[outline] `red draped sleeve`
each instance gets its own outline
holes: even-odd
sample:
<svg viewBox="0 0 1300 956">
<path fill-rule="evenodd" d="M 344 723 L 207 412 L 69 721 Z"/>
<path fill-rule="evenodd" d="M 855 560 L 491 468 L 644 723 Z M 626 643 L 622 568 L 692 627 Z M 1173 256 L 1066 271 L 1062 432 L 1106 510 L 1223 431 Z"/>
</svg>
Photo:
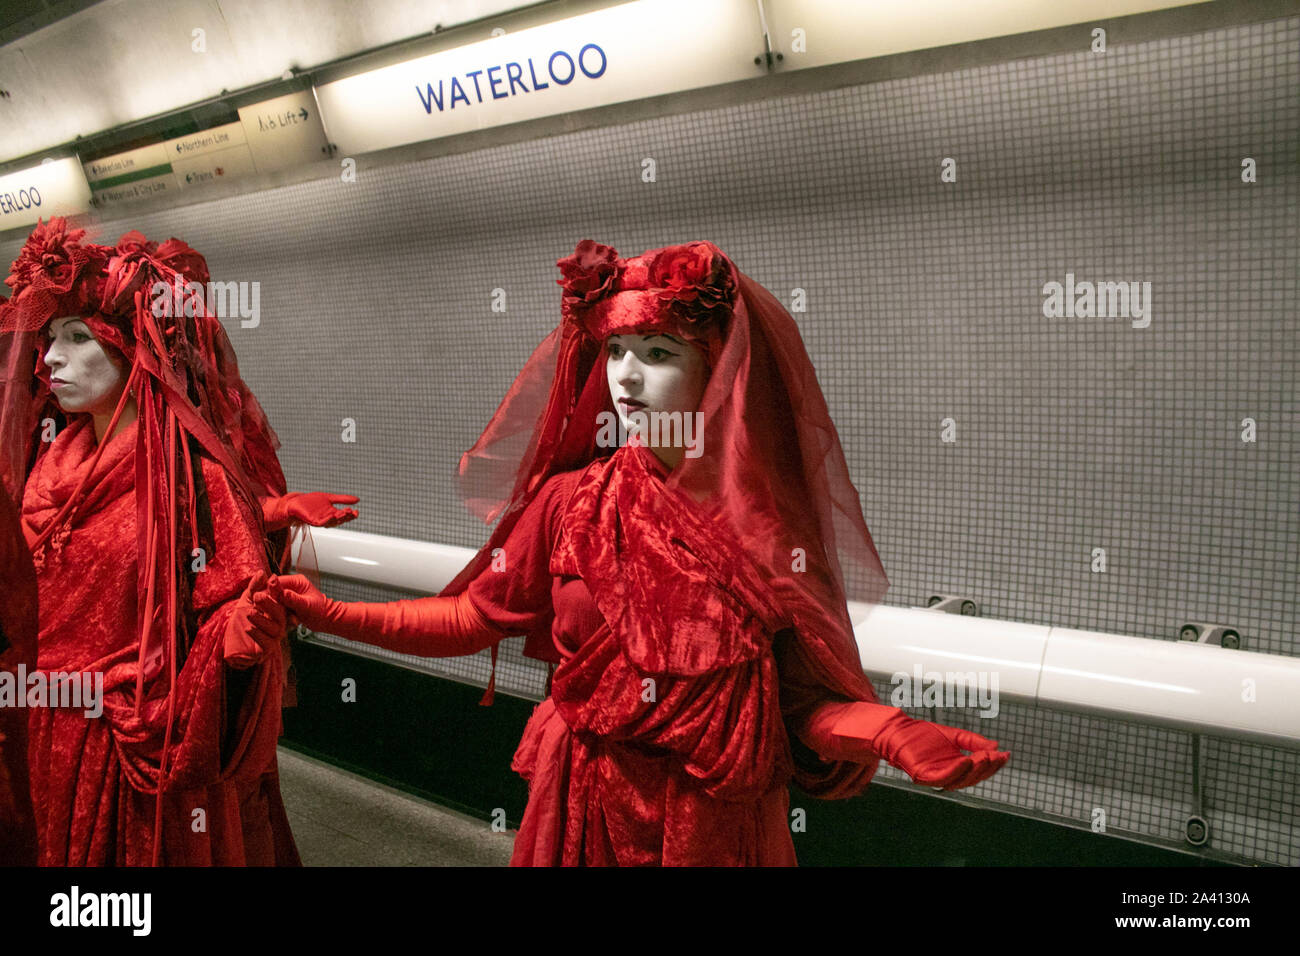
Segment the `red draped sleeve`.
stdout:
<svg viewBox="0 0 1300 956">
<path fill-rule="evenodd" d="M 265 553 L 246 503 L 235 493 L 222 466 L 205 458 L 202 467 L 213 536 L 212 552 L 195 574 L 191 601 L 198 627 L 176 679 L 169 735 L 166 693 L 153 695 L 137 716 L 132 694 L 106 694 L 105 711 L 114 728 L 114 738 L 124 774 L 131 785 L 125 847 L 127 862 L 148 863 L 146 848 L 153 847 L 154 795 L 166 750 L 165 803 L 162 862 L 171 865 L 230 865 L 293 862 L 295 856 L 283 819 L 267 805 L 280 806 L 274 774 L 284 668 L 279 654 L 270 653 L 255 667 L 241 671 L 230 670 L 223 661 L 223 637 L 239 596 L 256 573 L 267 570 Z"/>
<path fill-rule="evenodd" d="M 272 677 L 278 678 L 278 657 L 272 654 L 252 673 L 252 686 L 244 691 L 233 715 L 226 714 L 226 670 L 222 656 L 224 629 L 234 611 L 234 602 L 257 571 L 266 569 L 263 548 L 253 534 L 246 506 L 237 499 L 221 466 L 204 459 L 203 472 L 214 537 L 212 554 L 203 556 L 202 569 L 195 572 L 192 605 L 199 626 L 176 678 L 176 691 L 169 745 L 167 784 L 170 789 L 206 785 L 242 769 L 255 776 L 263 771 L 269 759 L 266 728 L 258 726 Z M 152 695 L 139 717 L 134 715 L 133 684 L 126 684 L 120 693 L 109 694 L 106 702 L 124 769 L 134 788 L 152 790 L 156 784 L 165 731 L 167 702 L 165 694 Z M 278 723 L 271 721 L 270 747 L 272 752 Z M 256 755 L 249 752 L 255 735 L 260 743 Z M 165 683 L 166 674 L 154 679 Z"/>
<path fill-rule="evenodd" d="M 789 735 L 797 782 L 810 795 L 824 799 L 840 799 L 857 795 L 866 789 L 879 766 L 879 757 L 865 751 L 856 760 L 846 760 L 822 752 L 821 740 L 809 731 L 809 726 L 819 709 L 829 704 L 845 703 L 850 699 L 829 689 L 809 661 L 806 645 L 793 630 L 778 632 L 774 648 L 780 671 L 780 689 L 781 709 Z"/>
<path fill-rule="evenodd" d="M 582 473 L 576 470 L 551 477 L 525 509 L 505 540 L 494 553 L 491 561 L 467 587 L 468 596 L 484 618 L 506 632 L 528 637 L 525 653 L 539 659 L 559 660 L 550 638 L 555 616 L 552 591 L 555 578 L 550 569 L 550 558 L 559 530 L 560 520 Z"/>
</svg>

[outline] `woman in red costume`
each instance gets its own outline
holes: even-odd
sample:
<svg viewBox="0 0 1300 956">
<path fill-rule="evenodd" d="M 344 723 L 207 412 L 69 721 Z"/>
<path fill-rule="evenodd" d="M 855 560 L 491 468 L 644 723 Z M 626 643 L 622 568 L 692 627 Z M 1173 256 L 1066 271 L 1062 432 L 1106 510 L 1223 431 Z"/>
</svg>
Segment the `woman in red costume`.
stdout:
<svg viewBox="0 0 1300 956">
<path fill-rule="evenodd" d="M 298 864 L 281 799 L 275 757 L 284 677 L 282 609 L 258 590 L 275 564 L 266 517 L 284 524 L 322 502 L 286 496 L 273 431 L 239 375 L 233 351 L 218 319 L 205 313 L 201 286 L 209 277 L 202 257 L 177 239 L 159 245 L 132 231 L 114 247 L 88 244 L 60 218 L 35 229 L 6 280 L 15 295 L 0 307 L 0 368 L 4 375 L 0 422 L 0 483 L 21 505 L 22 529 L 36 569 L 40 607 L 35 682 L 48 689 L 27 699 L 28 764 L 39 859 L 42 865 L 147 865 Z M 82 694 L 57 694 L 58 674 L 72 675 Z M 163 287 L 184 290 L 176 309 L 155 292 Z"/>
<path fill-rule="evenodd" d="M 527 634 L 526 653 L 555 664 L 549 695 L 531 717 L 513 764 L 530 782 L 529 798 L 512 865 L 793 865 L 787 786 L 791 779 L 812 796 L 841 799 L 863 791 L 883 757 L 924 784 L 951 790 L 976 784 L 997 771 L 1010 756 L 977 734 L 911 718 L 879 702 L 862 670 L 846 603 L 846 588 L 860 600 L 878 603 L 887 585 L 822 394 L 793 320 L 778 301 L 707 241 L 656 249 L 630 260 L 586 239 L 560 265 L 564 291 L 561 323 L 533 354 L 480 439 L 461 461 L 462 488 L 468 504 L 487 520 L 503 515 L 489 542 L 440 596 L 386 604 L 331 602 L 299 577 L 272 578 L 270 587 L 308 626 L 406 653 L 440 657 L 472 653 L 510 635 Z M 614 438 L 621 424 L 634 435 L 626 444 Z"/>
</svg>

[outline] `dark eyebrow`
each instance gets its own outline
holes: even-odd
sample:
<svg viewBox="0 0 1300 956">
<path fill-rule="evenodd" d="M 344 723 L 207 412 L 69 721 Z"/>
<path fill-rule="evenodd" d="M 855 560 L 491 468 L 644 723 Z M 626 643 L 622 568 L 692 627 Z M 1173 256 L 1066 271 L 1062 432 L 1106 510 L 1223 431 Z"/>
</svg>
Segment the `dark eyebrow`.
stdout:
<svg viewBox="0 0 1300 956">
<path fill-rule="evenodd" d="M 643 341 L 656 337 L 662 337 L 667 339 L 680 345 L 686 344 L 673 336 L 663 333 L 657 333 L 643 336 Z"/>
</svg>

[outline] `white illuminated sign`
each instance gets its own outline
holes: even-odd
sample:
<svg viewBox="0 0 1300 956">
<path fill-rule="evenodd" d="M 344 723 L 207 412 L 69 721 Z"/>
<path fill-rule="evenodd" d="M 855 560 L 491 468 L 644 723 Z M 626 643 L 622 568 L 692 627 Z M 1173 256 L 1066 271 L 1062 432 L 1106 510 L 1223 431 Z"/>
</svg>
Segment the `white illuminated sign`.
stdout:
<svg viewBox="0 0 1300 956">
<path fill-rule="evenodd" d="M 757 8 L 751 0 L 640 0 L 452 49 L 319 86 L 317 92 L 331 138 L 345 156 L 536 118 L 765 75 L 766 67 L 753 63 L 761 45 Z"/>
<path fill-rule="evenodd" d="M 869 2 L 837 0 L 763 0 L 773 49 L 784 54 L 779 69 L 801 69 L 1042 30 L 1186 5 L 1202 0 L 1002 0 L 996 3 L 973 3 L 968 0 L 910 0 L 906 3 Z M 1089 29 L 1079 32 L 1079 48 L 1085 51 L 1092 38 Z"/>
<path fill-rule="evenodd" d="M 52 161 L 0 177 L 0 231 L 34 224 L 40 219 L 49 220 L 52 216 L 73 215 L 87 211 L 90 207 L 90 190 L 80 164 L 74 157 Z"/>
</svg>

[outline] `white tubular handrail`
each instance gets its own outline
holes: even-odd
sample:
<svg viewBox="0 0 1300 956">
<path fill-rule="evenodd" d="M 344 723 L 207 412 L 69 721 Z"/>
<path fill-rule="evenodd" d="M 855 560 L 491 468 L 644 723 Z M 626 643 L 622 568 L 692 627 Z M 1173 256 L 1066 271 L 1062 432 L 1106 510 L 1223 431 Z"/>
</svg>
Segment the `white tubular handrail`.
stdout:
<svg viewBox="0 0 1300 956">
<path fill-rule="evenodd" d="M 1068 710 L 1300 750 L 1300 658 L 1228 649 L 1219 646 L 1163 640 L 942 613 L 925 609 L 878 606 L 872 609 L 849 602 L 855 622 L 868 609 L 866 619 L 855 627 L 863 669 L 872 676 L 886 680 L 906 674 L 911 682 L 894 681 L 897 687 L 912 687 L 958 673 L 970 688 L 970 673 L 996 675 L 1000 696 L 1060 710 Z"/>
<path fill-rule="evenodd" d="M 973 678 L 992 690 L 995 679 L 997 696 L 1038 705 L 1300 750 L 1300 658 L 1228 649 L 1217 646 L 1128 636 L 944 613 L 923 609 L 848 603 L 863 667 L 868 674 L 919 694 L 923 686 L 951 687 L 963 683 L 974 696 Z M 473 549 L 336 529 L 311 529 L 319 572 L 380 585 L 433 594 L 445 587 L 476 553 Z"/>
</svg>

